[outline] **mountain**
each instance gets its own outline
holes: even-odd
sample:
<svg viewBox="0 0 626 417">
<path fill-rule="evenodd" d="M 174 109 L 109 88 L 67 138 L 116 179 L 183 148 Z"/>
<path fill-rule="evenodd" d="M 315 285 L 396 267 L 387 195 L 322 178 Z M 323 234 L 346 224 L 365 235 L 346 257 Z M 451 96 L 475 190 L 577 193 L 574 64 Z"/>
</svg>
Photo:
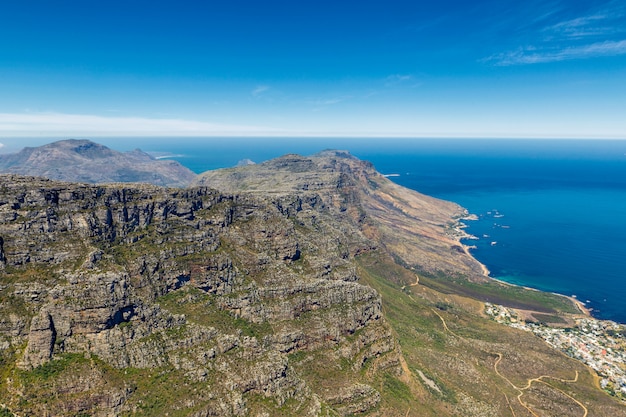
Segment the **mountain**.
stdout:
<svg viewBox="0 0 626 417">
<path fill-rule="evenodd" d="M 458 220 L 467 214 L 459 206 L 406 190 L 376 172 L 372 165 L 341 151 L 326 151 L 311 157 L 290 155 L 260 164 L 204 173 L 190 188 L 174 189 L 142 184 L 78 184 L 14 175 L 0 175 L 0 411 L 0 415 L 111 416 L 123 415 L 218 416 L 507 416 L 611 416 L 624 415 L 624 406 L 600 390 L 592 370 L 552 348 L 531 333 L 503 325 L 486 317 L 483 299 L 524 308 L 525 314 L 566 321 L 580 314 L 567 298 L 498 283 L 485 277 L 481 267 L 458 242 L 463 232 Z"/>
<path fill-rule="evenodd" d="M 466 210 L 456 204 L 427 196 L 399 186 L 378 173 L 370 163 L 362 161 L 345 151 L 327 150 L 313 156 L 288 155 L 259 164 L 205 172 L 196 178 L 192 184 L 211 187 L 229 193 L 246 193 L 258 195 L 284 195 L 292 193 L 324 198 L 326 204 L 346 213 L 368 237 L 374 239 L 400 258 L 405 264 L 428 273 L 462 274 L 473 280 L 484 280 L 483 267 L 465 251 L 458 239 L 465 235 L 458 226 L 458 220 L 467 215 Z"/>
<path fill-rule="evenodd" d="M 164 186 L 183 187 L 189 184 L 194 178 L 195 174 L 175 161 L 167 160 L 158 160 L 138 149 L 133 151 L 122 153 L 90 141 L 70 139 L 56 142 L 35 148 L 27 147 L 14 154 L 0 155 L 0 173 L 11 173 L 44 177 L 57 180 L 92 183 L 125 182 L 141 182 Z"/>
</svg>

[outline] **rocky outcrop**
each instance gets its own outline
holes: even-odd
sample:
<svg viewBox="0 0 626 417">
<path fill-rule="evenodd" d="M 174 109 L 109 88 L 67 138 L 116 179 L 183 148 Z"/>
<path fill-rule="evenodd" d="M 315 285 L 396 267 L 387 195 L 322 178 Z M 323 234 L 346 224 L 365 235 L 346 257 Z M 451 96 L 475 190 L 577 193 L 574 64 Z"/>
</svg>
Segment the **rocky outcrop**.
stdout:
<svg viewBox="0 0 626 417">
<path fill-rule="evenodd" d="M 140 182 L 164 186 L 183 187 L 189 184 L 195 177 L 194 173 L 177 162 L 172 160 L 158 160 L 138 149 L 133 151 L 122 153 L 90 141 L 72 139 L 60 141 L 34 148 L 27 147 L 15 154 L 0 155 L 0 173 L 11 173 L 46 177 L 51 179 L 77 182 L 98 183 L 121 182 Z"/>
<path fill-rule="evenodd" d="M 49 406 L 59 415 L 96 411 L 102 415 L 139 411 L 146 397 L 155 394 L 142 390 L 153 370 L 166 370 L 184 386 L 201 386 L 194 395 L 168 400 L 167 407 L 193 410 L 198 415 L 242 415 L 265 408 L 255 398 L 270 398 L 280 408 L 287 402 L 313 416 L 326 406 L 342 414 L 367 411 L 378 404 L 378 393 L 357 373 L 370 358 L 388 357 L 386 369 L 399 371 L 397 346 L 382 315 L 381 297 L 372 289 L 361 284 L 352 260 L 354 254 L 373 249 L 376 245 L 358 230 L 337 221 L 334 210 L 317 197 L 290 195 L 272 197 L 226 194 L 203 187 L 181 190 L 144 186 L 94 186 L 62 183 L 32 177 L 2 176 L 0 190 L 0 232 L 3 263 L 0 312 L 0 353 L 33 379 L 51 364 L 75 363 L 61 370 L 59 378 L 79 379 L 73 370 L 88 367 L 103 377 L 92 380 L 95 387 L 112 376 L 135 370 L 130 382 L 116 385 L 104 400 L 89 390 L 76 390 Z M 345 397 L 330 396 L 291 366 L 290 355 L 314 355 L 326 350 L 338 352 L 328 360 L 352 362 Z M 18 376 L 7 389 L 14 393 L 11 403 L 24 413 L 40 413 L 38 400 L 48 385 L 20 385 Z M 81 365 L 86 358 L 98 358 L 96 363 Z M 103 404 L 113 404 L 107 414 Z"/>
<path fill-rule="evenodd" d="M 57 333 L 50 313 L 46 310 L 42 310 L 32 319 L 29 331 L 27 349 L 24 355 L 22 366 L 39 366 L 49 361 L 51 357 L 56 339 Z"/>
</svg>

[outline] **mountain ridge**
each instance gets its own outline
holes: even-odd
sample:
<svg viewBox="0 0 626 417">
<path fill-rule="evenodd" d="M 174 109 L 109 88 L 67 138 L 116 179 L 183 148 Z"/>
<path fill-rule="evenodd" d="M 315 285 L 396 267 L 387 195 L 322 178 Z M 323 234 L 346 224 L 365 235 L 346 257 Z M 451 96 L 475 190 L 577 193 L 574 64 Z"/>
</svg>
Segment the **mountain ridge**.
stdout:
<svg viewBox="0 0 626 417">
<path fill-rule="evenodd" d="M 119 152 L 97 143 L 83 139 L 68 139 L 33 148 L 27 147 L 16 153 L 0 155 L 0 173 L 13 173 L 17 174 L 39 176 L 58 180 L 93 183 L 124 182 L 142 182 L 164 186 L 183 187 L 188 185 L 195 177 L 195 173 L 184 167 L 176 161 L 166 160 L 158 160 L 138 149 L 127 152 Z"/>
<path fill-rule="evenodd" d="M 401 187 L 376 171 L 370 162 L 360 160 L 344 150 L 324 150 L 310 157 L 291 154 L 258 164 L 210 171 L 198 175 L 191 185 L 209 186 L 224 192 L 252 193 L 257 195 L 294 193 L 327 195 L 331 203 L 338 201 L 338 196 L 342 194 L 350 195 L 350 199 L 360 202 L 364 213 L 353 213 L 353 217 L 362 217 L 374 223 L 375 227 L 364 226 L 375 237 L 388 246 L 407 264 L 434 273 L 441 272 L 463 274 L 470 280 L 485 280 L 484 267 L 468 253 L 460 242 L 461 238 L 467 236 L 460 227 L 459 220 L 469 214 L 458 204 L 438 199 Z M 339 209 L 349 212 L 355 208 L 347 205 Z"/>
</svg>

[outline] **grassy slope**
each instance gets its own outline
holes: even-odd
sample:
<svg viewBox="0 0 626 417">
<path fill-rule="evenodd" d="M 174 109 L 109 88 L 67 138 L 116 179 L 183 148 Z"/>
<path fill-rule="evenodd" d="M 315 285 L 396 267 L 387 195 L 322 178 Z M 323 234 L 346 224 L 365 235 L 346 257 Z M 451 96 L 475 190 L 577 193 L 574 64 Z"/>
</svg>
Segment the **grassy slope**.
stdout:
<svg viewBox="0 0 626 417">
<path fill-rule="evenodd" d="M 399 395 L 392 390 L 383 390 L 383 403 L 397 409 L 403 405 L 410 415 L 530 415 L 517 399 L 520 391 L 510 385 L 507 379 L 518 387 L 525 387 L 529 380 L 544 375 L 571 381 L 578 372 L 577 382 L 565 383 L 550 379 L 545 380 L 548 384 L 536 381 L 529 390 L 523 390 L 522 401 L 531 405 L 535 412 L 551 409 L 563 416 L 581 416 L 584 410 L 555 387 L 578 399 L 589 408 L 589 415 L 624 415 L 624 407 L 597 389 L 594 377 L 586 367 L 552 349 L 534 335 L 498 324 L 482 317 L 482 303 L 461 296 L 441 294 L 422 285 L 411 286 L 415 281 L 414 274 L 379 253 L 359 257 L 360 277 L 382 294 L 385 315 L 398 337 L 410 374 L 405 381 L 413 393 L 410 397 Z M 495 368 L 499 354 L 503 358 Z"/>
</svg>

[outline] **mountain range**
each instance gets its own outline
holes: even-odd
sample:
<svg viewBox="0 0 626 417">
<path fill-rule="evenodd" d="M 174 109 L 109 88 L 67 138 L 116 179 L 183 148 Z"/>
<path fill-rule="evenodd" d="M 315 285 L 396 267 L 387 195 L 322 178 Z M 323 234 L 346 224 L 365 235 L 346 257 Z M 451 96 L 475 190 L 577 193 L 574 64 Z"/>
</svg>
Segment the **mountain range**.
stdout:
<svg viewBox="0 0 626 417">
<path fill-rule="evenodd" d="M 485 301 L 517 308 L 529 319 L 568 323 L 584 315 L 569 298 L 492 281 L 462 243 L 464 208 L 403 188 L 377 172 L 371 164 L 342 151 L 330 150 L 311 156 L 289 155 L 262 163 L 203 173 L 182 189 L 145 184 L 87 184 L 11 174 L 0 175 L 0 415 L 109 416 L 348 416 L 624 416 L 625 406 L 599 389 L 597 376 L 590 368 L 558 352 L 531 333 L 495 322 L 485 314 Z M 96 145 L 91 160 L 107 151 Z"/>
</svg>

